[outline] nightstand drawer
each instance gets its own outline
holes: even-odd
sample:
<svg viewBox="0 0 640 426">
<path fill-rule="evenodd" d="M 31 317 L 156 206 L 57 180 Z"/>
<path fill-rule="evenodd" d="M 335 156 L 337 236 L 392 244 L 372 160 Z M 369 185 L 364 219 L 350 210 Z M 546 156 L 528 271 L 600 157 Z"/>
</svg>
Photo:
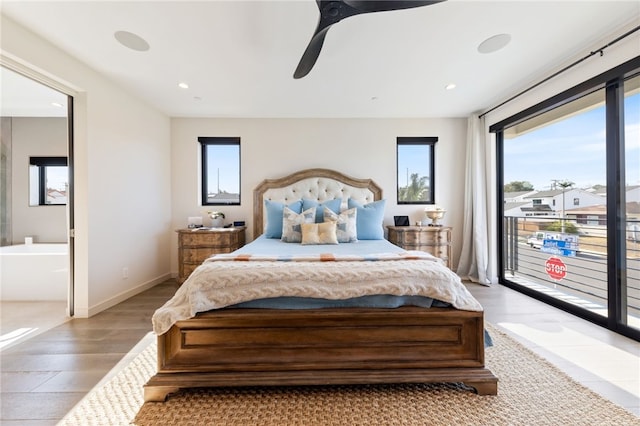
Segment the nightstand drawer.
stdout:
<svg viewBox="0 0 640 426">
<path fill-rule="evenodd" d="M 236 227 L 232 228 L 225 228 L 205 230 L 197 230 L 185 229 L 177 230 L 178 236 L 178 274 L 177 281 L 181 283 L 204 261 L 209 257 L 215 254 L 226 253 L 230 253 L 244 246 L 245 242 L 245 227 Z"/>
<path fill-rule="evenodd" d="M 422 250 L 431 254 L 436 257 L 443 259 L 447 264 L 449 259 L 450 246 L 433 246 L 431 247 L 423 247 Z"/>
<path fill-rule="evenodd" d="M 229 248 L 221 248 L 217 249 L 207 248 L 183 248 L 182 253 L 182 261 L 188 263 L 195 263 L 200 264 L 209 257 L 215 254 L 220 253 L 228 253 L 233 250 Z"/>
<path fill-rule="evenodd" d="M 203 246 L 208 247 L 223 247 L 236 246 L 240 241 L 240 233 L 209 231 L 197 231 L 195 232 L 181 234 L 180 243 L 181 247 L 199 247 Z M 242 238 L 242 243 L 244 243 L 244 238 Z M 244 233 L 242 233 L 242 237 L 244 237 Z"/>
<path fill-rule="evenodd" d="M 388 232 L 388 240 L 392 243 L 406 250 L 417 250 L 426 252 L 443 260 L 447 267 L 451 268 L 451 227 L 433 227 L 411 226 L 387 226 Z"/>
<path fill-rule="evenodd" d="M 444 241 L 445 242 L 448 240 L 445 235 L 441 232 L 406 232 L 408 233 L 403 233 L 404 237 L 404 244 L 411 245 L 435 245 L 440 244 Z"/>
</svg>

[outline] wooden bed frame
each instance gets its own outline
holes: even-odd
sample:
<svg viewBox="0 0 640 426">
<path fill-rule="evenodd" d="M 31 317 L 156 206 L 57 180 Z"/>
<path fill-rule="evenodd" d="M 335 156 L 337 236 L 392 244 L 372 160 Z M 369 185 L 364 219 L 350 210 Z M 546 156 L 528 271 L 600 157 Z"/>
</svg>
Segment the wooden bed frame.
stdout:
<svg viewBox="0 0 640 426">
<path fill-rule="evenodd" d="M 451 308 L 421 308 L 408 306 L 394 309 L 348 308 L 307 310 L 229 309 L 209 311 L 187 320 L 178 321 L 170 330 L 158 337 L 158 372 L 144 387 L 144 401 L 164 401 L 168 395 L 184 388 L 207 387 L 360 384 L 450 382 L 462 382 L 475 388 L 479 395 L 497 395 L 497 378 L 484 366 L 484 327 L 483 312 L 464 311 Z M 300 190 L 321 201 L 337 190 L 346 199 L 350 196 L 366 201 L 381 199 L 383 191 L 370 179 L 355 179 L 327 169 L 310 169 L 279 179 L 266 180 L 254 190 L 254 236 L 260 235 L 263 227 L 262 205 L 274 194 L 285 201 L 303 198 Z M 314 178 L 322 188 L 317 194 L 308 189 Z"/>
</svg>

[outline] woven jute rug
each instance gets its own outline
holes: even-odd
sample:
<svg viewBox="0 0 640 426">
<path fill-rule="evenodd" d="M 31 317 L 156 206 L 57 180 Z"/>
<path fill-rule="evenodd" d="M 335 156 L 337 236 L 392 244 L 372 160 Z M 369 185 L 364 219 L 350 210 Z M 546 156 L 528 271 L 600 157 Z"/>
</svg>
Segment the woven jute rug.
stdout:
<svg viewBox="0 0 640 426">
<path fill-rule="evenodd" d="M 151 345 L 107 384 L 92 391 L 59 425 L 225 425 L 270 425 L 277 426 L 300 425 L 505 425 L 640 425 L 639 418 L 574 381 L 555 367 L 492 326 L 487 325 L 495 345 L 486 350 L 486 364 L 499 379 L 498 396 L 479 396 L 462 384 L 395 385 L 308 387 L 267 387 L 187 390 L 171 396 L 163 403 L 143 403 L 142 385 L 156 372 L 155 344 Z"/>
</svg>

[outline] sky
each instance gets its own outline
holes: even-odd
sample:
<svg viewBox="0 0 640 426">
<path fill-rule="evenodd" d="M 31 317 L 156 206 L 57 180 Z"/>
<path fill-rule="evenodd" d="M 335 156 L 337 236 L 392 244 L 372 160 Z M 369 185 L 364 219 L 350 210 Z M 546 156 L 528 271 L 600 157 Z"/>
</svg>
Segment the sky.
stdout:
<svg viewBox="0 0 640 426">
<path fill-rule="evenodd" d="M 207 156 L 208 162 L 207 166 L 208 170 L 208 188 L 210 193 L 216 193 L 218 186 L 218 175 L 217 171 L 219 170 L 219 187 L 221 191 L 238 194 L 240 193 L 239 182 L 240 170 L 239 145 L 207 145 L 208 152 Z"/>
<path fill-rule="evenodd" d="M 68 166 L 48 166 L 47 169 L 46 180 L 47 188 L 49 188 L 63 191 L 67 189 L 68 177 Z"/>
<path fill-rule="evenodd" d="M 430 175 L 429 171 L 430 161 L 429 157 L 430 145 L 400 145 L 398 149 L 397 169 L 398 175 L 398 187 L 405 187 L 410 180 L 410 175 L 416 173 L 421 177 Z"/>
<path fill-rule="evenodd" d="M 553 180 L 574 182 L 576 188 L 587 188 L 597 184 L 606 185 L 605 116 L 605 108 L 602 106 L 512 139 L 504 139 L 504 182 L 529 181 L 536 190 L 549 190 Z M 627 185 L 640 185 L 640 93 L 625 98 L 625 137 L 626 175 Z"/>
</svg>

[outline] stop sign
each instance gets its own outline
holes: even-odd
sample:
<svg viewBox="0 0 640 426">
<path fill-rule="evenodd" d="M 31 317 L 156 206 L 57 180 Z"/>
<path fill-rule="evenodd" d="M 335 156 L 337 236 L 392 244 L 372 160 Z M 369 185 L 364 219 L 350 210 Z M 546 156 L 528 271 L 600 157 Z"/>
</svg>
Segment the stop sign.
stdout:
<svg viewBox="0 0 640 426">
<path fill-rule="evenodd" d="M 545 269 L 548 275 L 553 279 L 558 281 L 565 278 L 567 269 L 566 265 L 560 258 L 556 257 L 551 257 L 545 261 Z"/>
</svg>

